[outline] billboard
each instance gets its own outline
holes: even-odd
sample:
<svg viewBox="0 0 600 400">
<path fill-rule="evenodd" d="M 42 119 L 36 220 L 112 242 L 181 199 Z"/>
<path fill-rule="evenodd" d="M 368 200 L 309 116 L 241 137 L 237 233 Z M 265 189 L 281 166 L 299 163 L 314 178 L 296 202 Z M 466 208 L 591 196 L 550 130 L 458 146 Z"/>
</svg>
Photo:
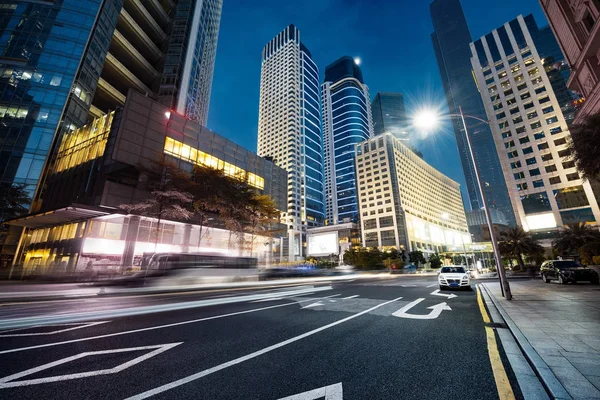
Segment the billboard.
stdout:
<svg viewBox="0 0 600 400">
<path fill-rule="evenodd" d="M 339 254 L 339 247 L 338 232 L 330 232 L 326 233 L 311 235 L 308 236 L 308 255 L 313 256 L 327 256 L 333 254 Z"/>
</svg>

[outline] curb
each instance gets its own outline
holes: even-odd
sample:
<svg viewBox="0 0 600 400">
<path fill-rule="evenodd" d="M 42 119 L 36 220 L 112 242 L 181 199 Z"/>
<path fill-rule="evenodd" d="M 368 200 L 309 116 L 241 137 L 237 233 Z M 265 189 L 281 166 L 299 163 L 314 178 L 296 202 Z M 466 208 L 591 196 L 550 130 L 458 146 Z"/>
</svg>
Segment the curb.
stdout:
<svg viewBox="0 0 600 400">
<path fill-rule="evenodd" d="M 504 320 L 509 329 L 516 340 L 523 353 L 546 389 L 553 399 L 572 399 L 571 396 L 556 377 L 547 364 L 537 352 L 530 343 L 499 302 L 495 295 L 483 285 L 478 285 L 483 288 Z"/>
</svg>

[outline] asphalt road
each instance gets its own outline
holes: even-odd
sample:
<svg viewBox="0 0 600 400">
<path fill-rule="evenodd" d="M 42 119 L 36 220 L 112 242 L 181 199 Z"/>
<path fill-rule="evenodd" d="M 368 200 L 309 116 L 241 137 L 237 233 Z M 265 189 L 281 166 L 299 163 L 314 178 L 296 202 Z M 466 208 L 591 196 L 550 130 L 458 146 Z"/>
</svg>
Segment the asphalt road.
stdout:
<svg viewBox="0 0 600 400">
<path fill-rule="evenodd" d="M 0 331 L 0 399 L 140 399 L 150 397 L 161 399 L 264 399 L 268 400 L 355 399 L 499 399 L 488 351 L 485 327 L 477 301 L 477 291 L 437 292 L 436 278 L 414 278 L 400 277 L 309 286 L 179 294 L 101 298 L 86 303 L 84 299 L 0 305 L 0 319 L 24 316 L 94 312 L 161 305 L 169 310 L 123 317 L 106 318 L 96 321 Z M 253 299 L 181 310 L 180 304 L 210 300 L 238 301 L 249 297 Z M 504 360 L 509 379 L 514 377 Z M 513 383 L 517 398 L 521 395 Z"/>
</svg>

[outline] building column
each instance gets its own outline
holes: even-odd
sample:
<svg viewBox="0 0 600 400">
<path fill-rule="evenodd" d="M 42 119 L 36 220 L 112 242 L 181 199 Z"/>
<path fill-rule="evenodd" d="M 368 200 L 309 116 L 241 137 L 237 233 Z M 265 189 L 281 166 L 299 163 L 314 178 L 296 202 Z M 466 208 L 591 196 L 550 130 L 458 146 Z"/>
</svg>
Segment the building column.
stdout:
<svg viewBox="0 0 600 400">
<path fill-rule="evenodd" d="M 182 247 L 182 252 L 189 252 L 191 234 L 193 226 L 193 225 L 189 224 L 185 224 L 184 229 Z"/>
<path fill-rule="evenodd" d="M 132 266 L 133 262 L 138 233 L 139 228 L 139 224 L 141 219 L 139 216 L 129 216 L 128 221 L 127 230 L 125 238 L 125 246 L 122 257 L 121 264 L 121 271 L 124 271 L 125 268 Z"/>
</svg>

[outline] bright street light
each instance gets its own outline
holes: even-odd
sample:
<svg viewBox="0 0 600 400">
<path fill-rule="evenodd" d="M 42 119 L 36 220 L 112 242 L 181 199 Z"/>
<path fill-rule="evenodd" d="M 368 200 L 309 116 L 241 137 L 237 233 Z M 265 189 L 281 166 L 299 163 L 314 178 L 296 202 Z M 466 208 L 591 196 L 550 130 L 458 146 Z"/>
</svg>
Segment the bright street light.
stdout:
<svg viewBox="0 0 600 400">
<path fill-rule="evenodd" d="M 502 294 L 507 300 L 511 300 L 512 296 L 502 263 L 501 255 L 499 251 L 495 232 L 493 228 L 493 224 L 485 193 L 483 189 L 482 183 L 478 166 L 475 160 L 470 138 L 465 120 L 465 118 L 471 118 L 489 125 L 489 121 L 484 120 L 480 118 L 463 114 L 462 107 L 459 106 L 459 114 L 448 114 L 447 116 L 451 118 L 460 118 L 464 129 L 465 137 L 475 174 L 490 234 L 490 237 L 495 258 Z M 439 125 L 439 116 L 434 112 L 430 110 L 422 110 L 416 114 L 413 120 L 414 125 L 423 129 L 431 129 Z"/>
<path fill-rule="evenodd" d="M 359 57 L 354 57 L 354 61 L 357 66 L 360 66 L 361 62 L 361 58 Z"/>
</svg>

